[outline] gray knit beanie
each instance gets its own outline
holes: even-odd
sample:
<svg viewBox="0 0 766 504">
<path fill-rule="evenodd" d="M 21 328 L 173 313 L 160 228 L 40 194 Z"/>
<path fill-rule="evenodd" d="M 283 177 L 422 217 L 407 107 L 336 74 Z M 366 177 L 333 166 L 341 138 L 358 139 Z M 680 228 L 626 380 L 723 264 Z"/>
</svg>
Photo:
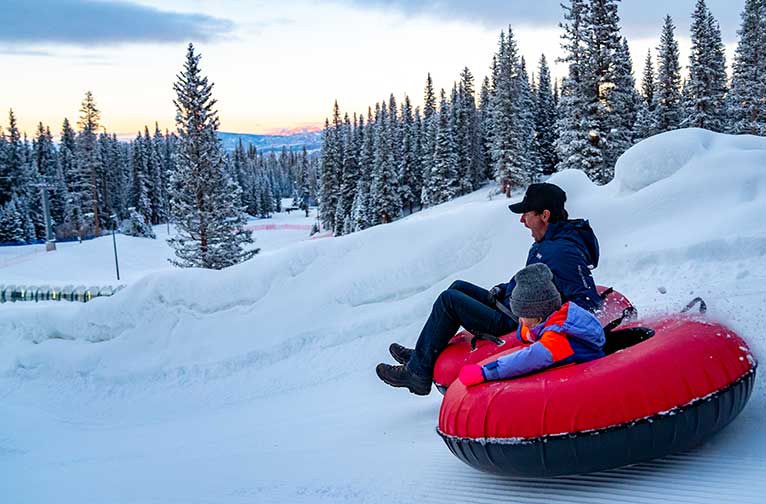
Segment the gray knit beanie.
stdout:
<svg viewBox="0 0 766 504">
<path fill-rule="evenodd" d="M 546 318 L 561 307 L 562 301 L 559 293 L 553 282 L 553 275 L 548 266 L 543 263 L 535 263 L 522 269 L 514 276 L 516 283 L 511 295 L 511 308 L 515 316 L 529 318 Z"/>
</svg>

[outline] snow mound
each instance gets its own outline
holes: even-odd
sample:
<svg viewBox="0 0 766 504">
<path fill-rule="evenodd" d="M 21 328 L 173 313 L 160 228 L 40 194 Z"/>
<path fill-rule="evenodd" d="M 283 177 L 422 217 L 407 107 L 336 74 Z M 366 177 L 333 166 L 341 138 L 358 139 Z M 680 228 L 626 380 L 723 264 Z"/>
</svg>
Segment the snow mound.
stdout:
<svg viewBox="0 0 766 504">
<path fill-rule="evenodd" d="M 619 187 L 621 192 L 635 192 L 671 176 L 688 165 L 703 166 L 707 169 L 726 170 L 743 163 L 738 163 L 738 156 L 747 155 L 747 151 L 758 150 L 766 152 L 766 138 L 747 135 L 726 135 L 696 128 L 689 128 L 662 133 L 643 140 L 628 150 L 618 159 L 615 169 L 615 182 Z M 716 159 L 715 163 L 710 162 L 711 158 Z"/>
</svg>

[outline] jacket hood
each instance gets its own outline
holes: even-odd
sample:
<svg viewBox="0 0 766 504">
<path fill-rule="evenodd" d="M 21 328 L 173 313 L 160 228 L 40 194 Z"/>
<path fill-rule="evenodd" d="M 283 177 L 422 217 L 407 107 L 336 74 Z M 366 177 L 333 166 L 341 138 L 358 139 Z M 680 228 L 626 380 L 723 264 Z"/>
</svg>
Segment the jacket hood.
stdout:
<svg viewBox="0 0 766 504">
<path fill-rule="evenodd" d="M 549 225 L 543 240 L 554 240 L 563 239 L 568 240 L 576 244 L 583 254 L 589 266 L 593 268 L 597 267 L 600 255 L 598 241 L 587 219 L 576 219 L 557 222 Z"/>
</svg>

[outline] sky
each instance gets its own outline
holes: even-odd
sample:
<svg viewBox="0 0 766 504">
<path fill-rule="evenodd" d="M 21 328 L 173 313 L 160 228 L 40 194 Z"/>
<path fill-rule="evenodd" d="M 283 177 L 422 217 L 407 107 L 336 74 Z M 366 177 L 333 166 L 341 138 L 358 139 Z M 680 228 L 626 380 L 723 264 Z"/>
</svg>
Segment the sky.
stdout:
<svg viewBox="0 0 766 504">
<path fill-rule="evenodd" d="M 76 124 L 85 91 L 92 90 L 106 130 L 127 136 L 157 122 L 162 129 L 174 129 L 173 83 L 182 66 L 189 41 L 202 53 L 201 69 L 214 84 L 222 131 L 246 133 L 275 133 L 320 127 L 336 99 L 344 112 L 362 112 L 393 93 L 399 102 L 407 93 L 415 105 L 421 104 L 426 74 L 431 73 L 436 89 L 450 88 L 464 66 L 475 75 L 478 90 L 496 49 L 499 33 L 510 25 L 532 72 L 543 52 L 550 63 L 562 54 L 560 47 L 561 0 L 494 0 L 488 1 L 432 0 L 413 1 L 385 0 L 284 1 L 202 0 L 119 1 L 89 0 L 0 0 L 4 19 L 0 37 L 0 127 L 8 126 L 7 111 L 12 108 L 21 129 L 31 136 L 40 120 L 58 135 L 64 116 Z M 664 15 L 674 17 L 684 66 L 687 58 L 690 15 L 697 0 L 623 0 L 620 5 L 623 33 L 628 39 L 638 79 L 648 50 L 656 48 Z M 706 0 L 715 18 L 719 21 L 731 64 L 744 0 Z M 564 76 L 565 66 L 554 63 L 553 76 Z"/>
</svg>

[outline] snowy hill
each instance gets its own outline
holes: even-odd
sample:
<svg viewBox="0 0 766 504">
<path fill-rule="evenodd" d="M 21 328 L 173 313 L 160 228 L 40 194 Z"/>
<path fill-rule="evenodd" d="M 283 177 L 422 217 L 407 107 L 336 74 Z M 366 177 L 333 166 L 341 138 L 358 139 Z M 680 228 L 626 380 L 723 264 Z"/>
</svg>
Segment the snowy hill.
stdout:
<svg viewBox="0 0 766 504">
<path fill-rule="evenodd" d="M 222 132 L 218 132 L 218 136 L 225 150 L 229 151 L 233 151 L 241 140 L 246 150 L 249 145 L 255 146 L 259 152 L 265 152 L 280 151 L 284 145 L 289 150 L 298 151 L 304 146 L 310 151 L 317 151 L 321 146 L 321 132 L 306 132 L 283 135 L 264 135 Z"/>
<path fill-rule="evenodd" d="M 766 470 L 766 390 L 761 372 L 749 405 L 738 419 L 704 447 L 662 460 L 598 474 L 549 480 L 500 478 L 481 474 L 457 461 L 434 432 L 441 395 L 419 398 L 381 384 L 373 372 L 376 362 L 386 361 L 390 341 L 413 344 L 437 294 L 457 278 L 488 286 L 506 280 L 523 265 L 531 238 L 502 198 L 488 200 L 486 189 L 393 223 L 339 238 L 293 243 L 259 255 L 252 261 L 223 271 L 169 270 L 146 275 L 115 296 L 82 305 L 3 305 L 0 310 L 0 493 L 14 502 L 296 502 L 656 502 L 760 502 L 766 489 L 762 476 Z M 766 290 L 766 138 L 720 135 L 701 130 L 682 130 L 649 138 L 623 154 L 613 183 L 594 187 L 581 172 L 562 172 L 551 179 L 567 191 L 570 216 L 589 218 L 602 246 L 602 262 L 594 274 L 598 283 L 615 286 L 631 298 L 641 315 L 678 310 L 694 295 L 708 301 L 710 317 L 724 322 L 749 341 L 759 363 L 766 359 L 766 310 L 763 306 Z M 73 270 L 88 270 L 87 260 L 70 265 Z"/>
</svg>

